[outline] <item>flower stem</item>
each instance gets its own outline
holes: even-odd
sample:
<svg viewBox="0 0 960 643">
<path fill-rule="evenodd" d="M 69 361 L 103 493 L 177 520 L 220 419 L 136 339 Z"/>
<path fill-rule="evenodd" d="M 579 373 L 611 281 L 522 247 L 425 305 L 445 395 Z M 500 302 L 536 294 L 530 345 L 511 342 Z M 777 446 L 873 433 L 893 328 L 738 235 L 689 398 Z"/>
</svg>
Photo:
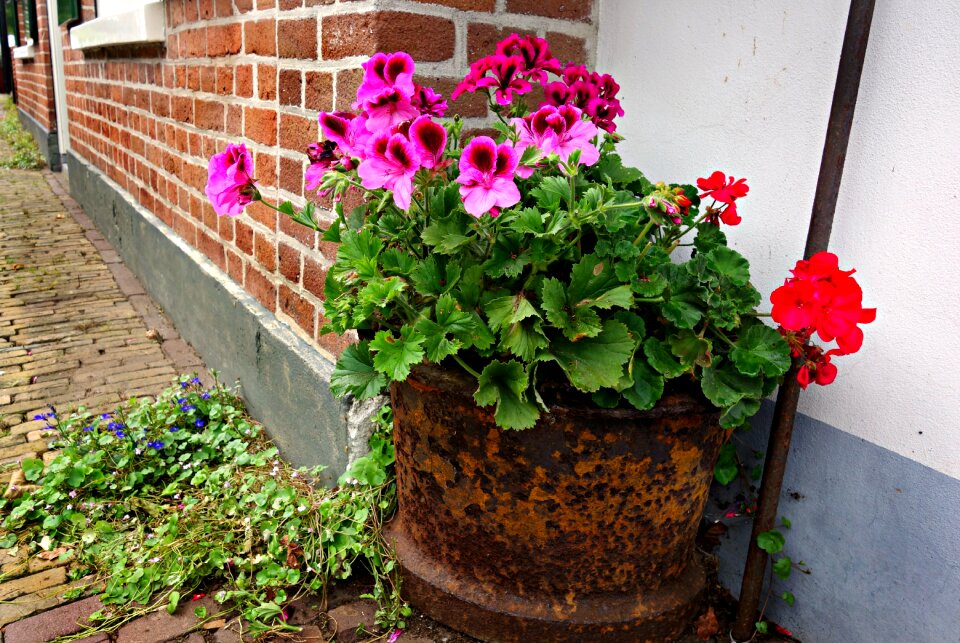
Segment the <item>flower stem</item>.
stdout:
<svg viewBox="0 0 960 643">
<path fill-rule="evenodd" d="M 462 358 L 457 355 L 452 355 L 452 356 L 462 368 L 477 379 L 478 379 L 482 376 L 478 372 L 467 364 Z"/>
<path fill-rule="evenodd" d="M 650 219 L 640 233 L 635 239 L 633 243 L 634 246 L 638 246 L 643 239 L 645 239 L 651 228 L 655 225 L 654 220 Z"/>
</svg>

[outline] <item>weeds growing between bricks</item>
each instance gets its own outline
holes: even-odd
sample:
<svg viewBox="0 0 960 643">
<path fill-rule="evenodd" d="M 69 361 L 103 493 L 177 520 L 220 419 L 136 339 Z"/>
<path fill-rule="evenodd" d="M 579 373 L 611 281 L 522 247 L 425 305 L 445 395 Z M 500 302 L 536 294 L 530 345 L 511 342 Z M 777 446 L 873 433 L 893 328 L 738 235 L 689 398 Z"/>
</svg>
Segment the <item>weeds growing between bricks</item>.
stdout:
<svg viewBox="0 0 960 643">
<path fill-rule="evenodd" d="M 11 154 L 0 157 L 0 167 L 11 169 L 41 169 L 45 164 L 44 159 L 31 135 L 22 128 L 17 112 L 17 107 L 8 95 L 4 100 L 2 107 L 3 118 L 0 122 L 0 137 L 11 146 Z"/>
<path fill-rule="evenodd" d="M 76 639 L 98 631 L 112 631 L 139 616 L 164 606 L 172 613 L 178 605 L 210 591 L 226 611 L 240 612 L 251 634 L 300 629 L 287 624 L 287 605 L 308 592 L 324 592 L 331 581 L 350 577 L 356 564 L 365 564 L 373 575 L 378 625 L 401 628 L 410 609 L 402 603 L 392 555 L 382 537 L 380 527 L 395 505 L 390 409 L 384 406 L 375 419 L 377 429 L 370 441 L 371 453 L 357 461 L 332 490 L 317 485 L 318 470 L 292 469 L 245 413 L 242 401 L 220 382 L 205 390 L 197 378 L 183 377 L 154 400 L 131 401 L 111 413 L 95 415 L 83 410 L 62 418 L 55 409 L 36 418 L 46 420 L 58 456 L 47 464 L 36 458 L 21 462 L 26 483 L 0 502 L 3 518 L 0 548 L 23 548 L 46 559 L 73 557 L 72 579 L 94 573 L 104 589 L 100 598 L 106 607 L 92 616 L 93 625 Z M 198 606 L 194 612 L 199 622 L 219 617 Z"/>
</svg>

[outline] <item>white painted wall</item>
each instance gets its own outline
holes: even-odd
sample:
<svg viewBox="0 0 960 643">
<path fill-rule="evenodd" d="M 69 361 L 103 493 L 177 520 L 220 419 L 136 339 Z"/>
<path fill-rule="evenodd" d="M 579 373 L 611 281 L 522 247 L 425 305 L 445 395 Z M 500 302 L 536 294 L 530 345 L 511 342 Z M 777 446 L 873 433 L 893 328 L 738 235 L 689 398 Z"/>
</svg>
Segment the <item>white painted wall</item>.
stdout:
<svg viewBox="0 0 960 643">
<path fill-rule="evenodd" d="M 811 386 L 800 401 L 803 413 L 960 479 L 960 76 L 960 4 L 952 0 L 921 2 L 878 0 L 831 243 L 843 266 L 856 267 L 867 305 L 879 308 L 877 322 L 864 327 L 867 339 L 860 354 L 838 359 L 839 377 L 831 387 Z M 601 0 L 597 69 L 613 74 L 623 88 L 622 154 L 654 180 L 689 181 L 717 169 L 748 178 L 752 192 L 739 206 L 744 222 L 730 232 L 731 242 L 751 260 L 755 284 L 766 295 L 780 283 L 803 251 L 849 3 L 836 0 L 724 0 Z"/>
</svg>

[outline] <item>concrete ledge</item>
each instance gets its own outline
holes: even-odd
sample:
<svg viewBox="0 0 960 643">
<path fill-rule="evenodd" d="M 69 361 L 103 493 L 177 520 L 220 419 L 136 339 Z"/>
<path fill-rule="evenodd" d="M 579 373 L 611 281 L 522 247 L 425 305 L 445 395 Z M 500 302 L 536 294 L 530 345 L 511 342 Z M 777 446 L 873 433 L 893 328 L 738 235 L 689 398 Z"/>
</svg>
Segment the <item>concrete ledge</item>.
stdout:
<svg viewBox="0 0 960 643">
<path fill-rule="evenodd" d="M 326 465 L 325 482 L 332 483 L 358 453 L 350 453 L 348 416 L 350 404 L 333 398 L 328 388 L 333 363 L 280 322 L 200 252 L 186 244 L 171 228 L 133 201 L 119 186 L 73 153 L 67 155 L 70 192 L 176 326 L 181 336 L 193 345 L 209 367 L 219 371 L 224 382 L 239 381 L 251 414 L 264 424 L 287 460 L 299 466 Z"/>
<path fill-rule="evenodd" d="M 18 107 L 18 111 L 19 119 L 22 125 L 34 138 L 51 171 L 58 172 L 62 170 L 61 155 L 59 149 L 58 135 L 56 131 L 49 131 L 30 115 Z"/>
</svg>

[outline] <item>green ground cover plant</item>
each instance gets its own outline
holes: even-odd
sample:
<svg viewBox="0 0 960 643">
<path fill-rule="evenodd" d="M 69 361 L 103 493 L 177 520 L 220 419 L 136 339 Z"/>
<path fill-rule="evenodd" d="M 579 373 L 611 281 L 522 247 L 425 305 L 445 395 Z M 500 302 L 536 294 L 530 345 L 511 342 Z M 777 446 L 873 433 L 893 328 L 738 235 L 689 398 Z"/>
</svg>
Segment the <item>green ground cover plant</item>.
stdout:
<svg viewBox="0 0 960 643">
<path fill-rule="evenodd" d="M 3 104 L 3 117 L 0 121 L 0 138 L 11 146 L 9 153 L 0 154 L 0 167 L 11 169 L 40 169 L 45 165 L 45 161 L 31 135 L 23 129 L 18 117 L 16 106 L 10 96 L 5 96 Z"/>
<path fill-rule="evenodd" d="M 3 518 L 0 546 L 75 558 L 70 575 L 75 580 L 92 574 L 104 587 L 101 599 L 107 608 L 95 615 L 100 630 L 112 630 L 145 612 L 164 606 L 171 611 L 200 592 L 209 592 L 226 610 L 239 612 L 254 635 L 273 630 L 298 630 L 287 623 L 285 606 L 307 592 L 324 592 L 330 581 L 349 578 L 357 566 L 365 565 L 373 575 L 372 597 L 382 605 L 377 615 L 379 625 L 403 627 L 409 609 L 401 601 L 391 553 L 381 536 L 380 525 L 395 505 L 390 410 L 385 406 L 377 416 L 370 454 L 357 461 L 341 478 L 339 486 L 331 490 L 317 484 L 318 469 L 294 469 L 282 460 L 259 426 L 246 415 L 241 398 L 219 383 L 206 390 L 197 378 L 184 377 L 154 400 L 131 400 L 113 413 L 98 415 L 82 410 L 61 418 L 55 409 L 36 417 L 46 420 L 60 455 L 48 464 L 36 458 L 21 462 L 27 483 L 19 497 L 0 501 Z M 198 608 L 198 619 L 217 617 Z"/>
</svg>

